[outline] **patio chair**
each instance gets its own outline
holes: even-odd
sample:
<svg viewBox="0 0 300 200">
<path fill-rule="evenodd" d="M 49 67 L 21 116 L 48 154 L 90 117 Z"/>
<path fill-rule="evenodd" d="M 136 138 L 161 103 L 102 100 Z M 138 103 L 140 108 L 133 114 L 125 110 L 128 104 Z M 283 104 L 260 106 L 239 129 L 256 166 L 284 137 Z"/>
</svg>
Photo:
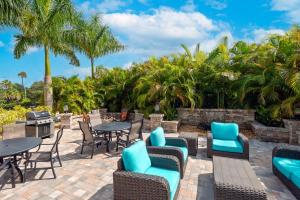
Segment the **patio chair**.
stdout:
<svg viewBox="0 0 300 200">
<path fill-rule="evenodd" d="M 102 142 L 106 141 L 106 137 L 104 134 L 100 135 L 98 135 L 91 131 L 89 124 L 87 122 L 83 122 L 79 121 L 78 120 L 79 126 L 83 134 L 83 137 L 81 150 L 81 154 L 83 154 L 84 145 L 85 146 L 92 146 L 91 160 L 93 158 L 94 152 L 94 148 L 96 144 L 96 148 L 97 147 L 102 144 Z"/>
<path fill-rule="evenodd" d="M 120 133 L 117 133 L 116 150 L 117 151 L 118 151 L 119 145 L 125 147 L 126 147 L 131 143 L 139 139 L 142 140 L 143 140 L 142 131 L 143 123 L 143 119 L 139 120 L 137 120 L 132 122 L 131 125 L 129 132 L 125 131 L 121 131 Z"/>
<path fill-rule="evenodd" d="M 60 159 L 58 146 L 63 134 L 64 127 L 61 127 L 59 131 L 57 133 L 55 141 L 53 144 L 41 144 L 36 152 L 30 152 L 26 154 L 26 160 L 24 164 L 25 164 L 24 175 L 24 183 L 26 180 L 26 173 L 28 169 L 28 164 L 30 164 L 32 170 L 32 164 L 34 164 L 34 169 L 37 169 L 36 166 L 37 163 L 48 162 L 50 162 L 51 166 L 46 168 L 38 168 L 41 169 L 51 169 L 53 174 L 54 178 L 56 178 L 56 176 L 54 168 L 54 164 L 55 160 L 58 160 L 60 167 L 62 167 L 61 159 Z M 52 146 L 50 150 L 46 151 L 40 151 L 40 147 L 42 146 Z"/>
<path fill-rule="evenodd" d="M 4 177 L 8 176 L 8 172 L 9 174 L 9 176 L 11 180 L 12 188 L 15 188 L 15 184 L 14 169 L 13 165 L 11 161 L 11 159 L 7 159 L 5 160 L 1 159 L 0 166 L 0 172 L 1 178 Z"/>
<path fill-rule="evenodd" d="M 243 135 L 244 134 L 239 133 L 239 128 L 237 124 L 235 123 L 224 123 L 212 122 L 211 127 L 211 132 L 208 133 L 207 138 L 207 157 L 211 157 L 214 155 L 234 158 L 245 159 L 249 160 L 249 145 L 248 138 Z"/>
<path fill-rule="evenodd" d="M 174 156 L 178 158 L 180 163 L 180 169 L 181 178 L 183 178 L 187 163 L 188 159 L 188 144 L 186 140 L 187 139 L 175 137 L 165 137 L 163 128 L 162 127 L 158 127 L 153 131 L 151 132 L 150 136 L 146 139 L 147 149 L 149 153 L 154 154 L 170 155 Z"/>
<path fill-rule="evenodd" d="M 178 193 L 180 186 L 180 173 L 179 162 L 177 158 L 173 156 L 148 154 L 144 141 L 139 141 L 124 149 L 122 156 L 118 162 L 118 169 L 113 174 L 113 186 L 114 200 L 135 199 L 172 200 L 177 198 Z"/>
<path fill-rule="evenodd" d="M 272 167 L 274 175 L 275 175 L 287 186 L 294 196 L 298 199 L 300 199 L 300 148 L 295 146 L 280 146 L 282 145 L 275 147 L 272 152 Z"/>
</svg>

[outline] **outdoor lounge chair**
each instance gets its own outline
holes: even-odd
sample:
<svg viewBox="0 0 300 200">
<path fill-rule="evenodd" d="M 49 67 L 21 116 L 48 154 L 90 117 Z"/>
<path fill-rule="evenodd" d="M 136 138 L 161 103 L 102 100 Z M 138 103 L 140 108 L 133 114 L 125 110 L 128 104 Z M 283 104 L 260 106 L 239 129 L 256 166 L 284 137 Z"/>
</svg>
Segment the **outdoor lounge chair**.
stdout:
<svg viewBox="0 0 300 200">
<path fill-rule="evenodd" d="M 181 178 L 183 178 L 187 163 L 188 159 L 188 144 L 186 140 L 187 139 L 182 138 L 172 137 L 165 137 L 163 128 L 162 127 L 158 127 L 153 131 L 151 132 L 150 136 L 146 139 L 147 149 L 149 153 L 154 154 L 170 155 L 174 156 L 178 158 L 180 163 L 180 168 Z"/>
<path fill-rule="evenodd" d="M 299 147 L 291 146 L 278 146 L 273 149 L 272 154 L 272 167 L 274 175 L 275 175 L 287 186 L 297 199 L 300 199 L 300 149 Z"/>
<path fill-rule="evenodd" d="M 57 133 L 56 139 L 54 143 L 52 144 L 41 144 L 36 152 L 31 152 L 27 153 L 26 158 L 24 172 L 24 183 L 26 179 L 26 173 L 28 169 L 28 165 L 29 163 L 32 169 L 32 165 L 34 162 L 34 169 L 36 169 L 36 164 L 39 162 L 50 162 L 51 166 L 46 168 L 39 168 L 42 169 L 47 169 L 51 167 L 54 178 L 56 178 L 56 176 L 54 168 L 54 163 L 57 158 L 58 161 L 61 168 L 62 165 L 61 160 L 59 154 L 58 144 L 59 144 L 61 137 L 62 139 L 63 131 L 64 127 L 61 127 L 61 128 Z M 50 150 L 48 151 L 40 151 L 40 147 L 42 146 L 46 146 L 47 145 L 52 146 Z"/>
<path fill-rule="evenodd" d="M 83 134 L 83 137 L 81 150 L 81 154 L 83 154 L 83 153 L 84 146 L 91 146 L 92 148 L 91 158 L 92 160 L 94 154 L 94 150 L 95 144 L 97 147 L 102 144 L 102 142 L 108 141 L 106 139 L 106 138 L 105 134 L 103 134 L 99 135 L 92 131 L 90 127 L 88 122 L 84 122 L 78 121 L 79 125 L 80 128 Z"/>
<path fill-rule="evenodd" d="M 207 157 L 212 157 L 212 155 L 222 156 L 227 157 L 245 159 L 249 160 L 249 146 L 248 139 L 243 134 L 239 133 L 239 128 L 237 124 L 235 123 L 224 123 L 212 122 L 211 127 L 211 133 L 208 133 L 207 138 Z"/>
<path fill-rule="evenodd" d="M 131 125 L 129 132 L 125 131 L 121 131 L 120 133 L 117 133 L 116 150 L 117 151 L 118 151 L 119 145 L 125 147 L 126 147 L 131 143 L 139 139 L 142 140 L 143 140 L 142 131 L 143 123 L 143 119 L 139 120 L 137 120 L 132 122 Z"/>
<path fill-rule="evenodd" d="M 180 173 L 179 162 L 177 158 L 173 156 L 148 154 L 144 141 L 139 141 L 126 148 L 125 148 L 122 154 L 122 158 L 118 162 L 118 169 L 113 174 L 113 186 L 114 198 L 115 200 L 136 199 L 170 200 L 177 199 L 180 186 Z"/>
</svg>

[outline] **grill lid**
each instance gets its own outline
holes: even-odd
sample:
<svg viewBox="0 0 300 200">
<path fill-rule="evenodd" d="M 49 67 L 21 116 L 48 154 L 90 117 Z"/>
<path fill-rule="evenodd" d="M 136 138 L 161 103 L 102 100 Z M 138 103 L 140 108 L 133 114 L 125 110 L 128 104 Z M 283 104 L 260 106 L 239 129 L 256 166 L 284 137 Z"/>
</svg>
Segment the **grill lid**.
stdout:
<svg viewBox="0 0 300 200">
<path fill-rule="evenodd" d="M 51 116 L 49 112 L 47 111 L 37 112 L 34 111 L 26 113 L 26 120 L 35 120 L 44 119 L 51 118 Z"/>
</svg>

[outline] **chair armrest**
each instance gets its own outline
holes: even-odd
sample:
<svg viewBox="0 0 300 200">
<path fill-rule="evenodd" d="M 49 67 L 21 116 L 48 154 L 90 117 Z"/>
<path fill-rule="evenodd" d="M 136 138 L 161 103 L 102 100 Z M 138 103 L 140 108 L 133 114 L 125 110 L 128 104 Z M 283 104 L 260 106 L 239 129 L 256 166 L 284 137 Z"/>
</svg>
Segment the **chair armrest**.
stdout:
<svg viewBox="0 0 300 200">
<path fill-rule="evenodd" d="M 239 133 L 238 138 L 238 139 L 242 144 L 245 150 L 246 149 L 248 148 L 249 150 L 249 142 L 247 137 L 241 133 Z"/>
<path fill-rule="evenodd" d="M 300 148 L 295 146 L 277 146 L 273 149 L 272 154 L 272 158 L 275 157 L 280 157 L 294 159 L 300 159 Z"/>
<path fill-rule="evenodd" d="M 182 138 L 172 137 L 168 137 L 164 138 L 166 139 L 166 145 L 174 146 L 183 147 L 188 147 L 188 145 L 186 139 Z"/>
<path fill-rule="evenodd" d="M 207 135 L 207 148 L 211 148 L 212 147 L 213 137 L 212 133 L 210 132 L 208 132 Z"/>
<path fill-rule="evenodd" d="M 151 162 L 151 164 L 152 166 L 162 168 L 176 171 L 180 172 L 180 163 L 177 157 L 173 156 L 166 155 L 150 154 L 149 155 Z"/>
<path fill-rule="evenodd" d="M 170 199 L 170 192 L 169 185 L 166 179 L 162 177 L 131 172 L 117 170 L 113 174 L 113 183 L 114 199 L 153 199 L 155 195 L 155 199 L 166 199 L 164 200 Z"/>
<path fill-rule="evenodd" d="M 147 146 L 147 150 L 149 154 L 154 154 L 165 155 L 174 156 L 178 158 L 181 165 L 182 164 L 184 163 L 184 156 L 181 150 L 176 147 L 161 147 L 151 146 Z"/>
</svg>

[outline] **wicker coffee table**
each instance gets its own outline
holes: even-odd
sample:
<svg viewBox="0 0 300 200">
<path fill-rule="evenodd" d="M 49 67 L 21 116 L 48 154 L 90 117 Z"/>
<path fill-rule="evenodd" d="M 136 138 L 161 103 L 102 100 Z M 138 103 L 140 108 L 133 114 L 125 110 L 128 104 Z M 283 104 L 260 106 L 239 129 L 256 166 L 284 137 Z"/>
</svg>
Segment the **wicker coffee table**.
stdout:
<svg viewBox="0 0 300 200">
<path fill-rule="evenodd" d="M 213 163 L 214 185 L 215 200 L 259 200 L 267 200 L 267 196 L 265 191 L 262 187 L 261 183 L 258 180 L 248 161 L 243 159 L 226 158 L 226 157 L 213 156 Z"/>
<path fill-rule="evenodd" d="M 181 138 L 185 138 L 187 140 L 188 144 L 188 151 L 189 155 L 197 156 L 195 155 L 197 155 L 198 145 L 198 133 L 196 132 L 184 132 L 182 133 L 181 133 L 179 137 Z"/>
</svg>

